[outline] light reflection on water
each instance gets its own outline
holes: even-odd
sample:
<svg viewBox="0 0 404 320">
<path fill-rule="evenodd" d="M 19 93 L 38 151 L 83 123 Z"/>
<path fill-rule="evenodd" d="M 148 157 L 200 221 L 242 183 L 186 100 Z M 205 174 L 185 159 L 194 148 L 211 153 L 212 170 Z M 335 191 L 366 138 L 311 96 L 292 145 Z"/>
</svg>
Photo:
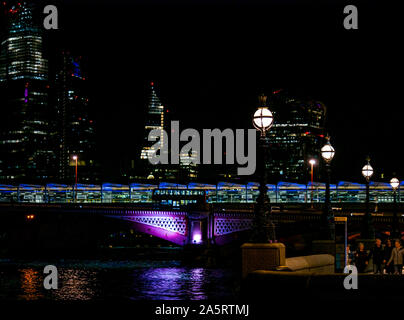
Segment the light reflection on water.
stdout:
<svg viewBox="0 0 404 320">
<path fill-rule="evenodd" d="M 48 263 L 42 262 L 26 264 L 0 263 L 0 300 L 91 300 L 114 299 L 137 300 L 196 300 L 211 299 L 234 298 L 235 278 L 235 272 L 227 269 L 213 269 L 182 267 L 176 261 L 164 262 L 143 261 L 139 262 L 118 262 L 82 261 L 78 262 Z M 48 264 L 53 264 L 58 267 L 59 277 L 59 290 L 44 290 L 43 285 L 43 267 Z"/>
<path fill-rule="evenodd" d="M 42 286 L 43 282 L 40 272 L 31 268 L 20 269 L 19 271 L 21 275 L 21 290 L 22 292 L 19 298 L 23 300 L 36 300 L 43 298 L 42 292 L 38 291 L 38 287 Z"/>
<path fill-rule="evenodd" d="M 96 293 L 95 288 L 92 286 L 97 284 L 97 272 L 89 270 L 62 269 L 59 274 L 62 285 L 60 285 L 58 290 L 52 290 L 53 295 L 54 299 L 59 300 L 90 300 L 96 297 Z"/>
<path fill-rule="evenodd" d="M 152 299 L 158 292 L 158 299 L 168 299 L 172 300 L 183 299 L 199 300 L 206 299 L 207 295 L 203 285 L 209 283 L 209 273 L 200 268 L 186 270 L 182 268 L 157 268 L 146 270 L 142 275 L 135 274 L 135 280 L 140 279 L 138 283 L 143 285 L 143 293 L 145 297 Z"/>
</svg>

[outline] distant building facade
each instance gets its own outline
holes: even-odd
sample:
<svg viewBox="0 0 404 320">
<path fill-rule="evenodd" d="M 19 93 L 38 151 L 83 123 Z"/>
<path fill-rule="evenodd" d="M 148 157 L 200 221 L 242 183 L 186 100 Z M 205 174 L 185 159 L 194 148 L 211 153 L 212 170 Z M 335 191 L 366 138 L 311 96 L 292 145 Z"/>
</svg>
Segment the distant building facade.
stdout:
<svg viewBox="0 0 404 320">
<path fill-rule="evenodd" d="M 2 110 L 0 121 L 0 180 L 9 183 L 22 181 L 26 183 L 41 183 L 45 181 L 72 183 L 75 173 L 75 162 L 71 157 L 77 154 L 80 177 L 79 182 L 97 181 L 97 171 L 93 167 L 95 163 L 95 139 L 94 120 L 89 114 L 89 96 L 86 76 L 81 58 L 65 52 L 53 55 L 50 64 L 45 53 L 43 21 L 42 7 L 38 7 L 32 1 L 5 1 L 0 4 L 2 17 L 0 51 L 0 103 Z"/>
<path fill-rule="evenodd" d="M 163 137 L 164 125 L 164 107 L 156 93 L 154 86 L 154 82 L 150 82 L 150 86 L 149 91 L 146 102 L 147 112 L 145 123 L 145 132 L 144 143 L 141 152 L 140 158 L 143 160 L 148 160 L 149 156 L 153 151 L 152 146 L 155 142 L 149 140 L 149 133 L 153 130 L 160 130 L 160 136 Z M 154 135 L 150 137 L 155 141 L 159 141 L 158 136 Z M 168 143 L 168 141 L 164 141 L 163 139 L 160 141 L 161 145 Z"/>
<path fill-rule="evenodd" d="M 67 183 L 74 181 L 75 171 L 75 162 L 72 156 L 78 156 L 78 162 L 79 182 L 94 182 L 98 180 L 99 171 L 95 157 L 95 145 L 96 141 L 95 132 L 95 122 L 90 112 L 90 102 L 88 86 L 88 77 L 85 68 L 85 64 L 82 57 L 73 55 L 65 51 L 61 53 L 58 63 L 58 71 L 56 75 L 56 94 L 59 129 L 58 132 L 58 174 L 59 180 Z"/>
<path fill-rule="evenodd" d="M 43 37 L 42 30 L 39 20 L 39 12 L 35 11 L 34 7 L 26 2 L 19 2 L 7 1 L 0 4 L 2 10 L 4 21 L 2 36 L 0 46 L 0 103 L 2 107 L 2 113 L 0 121 L 0 180 L 15 181 L 37 181 L 53 179 L 56 175 L 56 156 L 54 148 L 56 140 L 56 124 L 52 121 L 55 111 L 49 106 L 48 61 L 44 55 Z"/>
<path fill-rule="evenodd" d="M 309 179 L 310 169 L 309 159 L 315 158 L 319 164 L 320 150 L 325 142 L 325 125 L 327 109 L 323 103 L 314 100 L 297 98 L 283 91 L 276 91 L 270 98 L 269 104 L 274 116 L 274 124 L 269 132 L 271 144 L 269 160 L 267 167 L 271 180 L 278 181 L 288 181 L 305 182 Z"/>
<path fill-rule="evenodd" d="M 152 146 L 160 140 L 159 137 L 151 135 L 150 137 L 156 141 L 149 141 L 149 133 L 153 130 L 160 130 L 160 136 L 163 137 L 163 131 L 167 132 L 169 139 L 170 137 L 170 126 L 171 122 L 168 120 L 167 111 L 161 102 L 155 90 L 155 83 L 152 81 L 149 86 L 146 102 L 146 112 L 144 136 L 144 141 L 140 156 L 141 164 L 141 170 L 140 175 L 135 177 L 136 178 L 152 180 L 185 181 L 195 180 L 198 176 L 198 166 L 194 163 L 197 157 L 197 154 L 187 154 L 179 153 L 179 164 L 164 164 L 152 165 L 148 159 L 149 155 L 153 152 Z M 160 142 L 161 148 L 167 148 L 168 157 L 170 158 L 170 143 L 163 138 Z"/>
</svg>

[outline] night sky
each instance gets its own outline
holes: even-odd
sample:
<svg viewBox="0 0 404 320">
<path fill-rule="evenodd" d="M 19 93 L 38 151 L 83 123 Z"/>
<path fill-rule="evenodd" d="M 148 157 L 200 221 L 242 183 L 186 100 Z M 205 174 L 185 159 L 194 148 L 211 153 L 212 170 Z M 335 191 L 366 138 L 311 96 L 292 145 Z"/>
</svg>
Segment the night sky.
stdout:
<svg viewBox="0 0 404 320">
<path fill-rule="evenodd" d="M 60 16 L 60 31 L 47 31 L 53 48 L 67 48 L 88 58 L 92 101 L 98 127 L 99 143 L 98 150 L 103 159 L 105 167 L 117 169 L 122 159 L 138 158 L 143 127 L 144 98 L 148 81 L 153 80 L 158 84 L 158 92 L 171 117 L 180 120 L 182 128 L 247 128 L 251 127 L 251 117 L 256 107 L 257 95 L 263 92 L 269 93 L 275 89 L 283 88 L 324 102 L 329 111 L 328 128 L 337 153 L 333 163 L 334 179 L 343 180 L 362 181 L 360 171 L 368 153 L 371 157 L 377 181 L 383 171 L 388 181 L 393 171 L 402 178 L 404 170 L 400 169 L 403 109 L 402 102 L 402 57 L 399 10 L 383 0 L 383 7 L 375 1 L 349 2 L 329 1 L 327 6 L 318 4 L 325 1 L 247 1 L 218 1 L 61 1 L 57 2 Z M 348 4 L 357 4 L 359 11 L 359 30 L 344 30 L 343 25 L 343 7 Z"/>
</svg>

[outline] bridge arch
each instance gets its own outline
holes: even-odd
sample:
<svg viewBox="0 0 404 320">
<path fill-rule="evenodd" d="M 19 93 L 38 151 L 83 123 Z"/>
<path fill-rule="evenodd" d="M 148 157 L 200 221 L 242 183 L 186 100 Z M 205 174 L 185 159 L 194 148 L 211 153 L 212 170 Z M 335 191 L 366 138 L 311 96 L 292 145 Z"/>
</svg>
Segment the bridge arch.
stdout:
<svg viewBox="0 0 404 320">
<path fill-rule="evenodd" d="M 146 210 L 124 210 L 112 215 L 104 215 L 107 217 L 123 220 L 131 222 L 132 227 L 135 231 L 140 232 L 154 236 L 182 246 L 188 243 L 189 234 L 188 229 L 188 217 L 186 212 L 174 211 Z"/>
</svg>

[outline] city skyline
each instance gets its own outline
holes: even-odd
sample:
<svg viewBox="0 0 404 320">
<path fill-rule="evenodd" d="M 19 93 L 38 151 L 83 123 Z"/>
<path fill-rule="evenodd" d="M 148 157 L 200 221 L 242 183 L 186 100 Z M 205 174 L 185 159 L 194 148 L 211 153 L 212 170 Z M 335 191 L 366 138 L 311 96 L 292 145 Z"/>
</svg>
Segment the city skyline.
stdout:
<svg viewBox="0 0 404 320">
<path fill-rule="evenodd" d="M 329 131 L 336 153 L 333 165 L 333 175 L 339 179 L 361 181 L 362 177 L 360 171 L 367 155 L 371 156 L 376 178 L 383 172 L 386 180 L 395 172 L 400 175 L 400 162 L 393 151 L 400 138 L 400 122 L 403 112 L 396 104 L 400 100 L 398 84 L 389 75 L 389 71 L 395 68 L 393 61 L 398 52 L 394 41 L 390 42 L 383 30 L 396 21 L 372 23 L 377 16 L 377 8 L 371 4 L 361 6 L 361 28 L 358 33 L 346 33 L 340 21 L 344 15 L 338 15 L 334 6 L 276 6 L 273 2 L 221 7 L 190 5 L 178 11 L 174 4 L 160 7 L 148 6 L 141 2 L 121 2 L 114 4 L 105 0 L 103 6 L 91 7 L 91 2 L 83 2 L 78 13 L 82 24 L 73 26 L 71 21 L 65 19 L 65 29 L 72 33 L 76 30 L 86 30 L 94 36 L 90 45 L 85 43 L 86 36 L 72 38 L 74 43 L 93 58 L 93 77 L 105 79 L 93 86 L 102 92 L 117 92 L 108 102 L 116 107 L 113 115 L 107 111 L 101 117 L 101 125 L 109 126 L 110 121 L 118 127 L 123 126 L 127 135 L 143 135 L 135 128 L 142 126 L 138 111 L 144 108 L 144 97 L 147 84 L 151 79 L 157 83 L 161 100 L 170 111 L 172 119 L 179 119 L 187 126 L 198 128 L 232 127 L 252 128 L 251 119 L 256 106 L 257 96 L 263 92 L 268 94 L 280 88 L 299 91 L 304 95 L 323 102 L 329 109 Z M 104 62 L 107 56 L 115 68 L 96 70 L 97 61 Z M 105 153 L 121 154 L 122 146 L 110 143 Z M 103 34 L 114 40 L 114 48 L 102 45 Z M 120 164 L 110 156 L 105 166 L 115 166 Z M 260 41 L 270 50 L 259 50 Z M 372 61 L 383 61 L 383 66 L 376 63 L 368 65 Z M 197 113 L 189 113 L 190 103 Z M 127 19 L 134 12 L 136 19 Z M 109 21 L 108 25 L 103 25 L 102 20 Z M 106 79 L 118 80 L 114 84 Z M 71 10 L 76 7 L 72 1 Z M 209 23 L 204 19 L 209 15 Z M 118 16 L 109 13 L 119 12 Z M 90 19 L 89 12 L 94 12 Z"/>
<path fill-rule="evenodd" d="M 270 95 L 274 90 L 285 89 L 323 102 L 329 109 L 327 127 L 336 151 L 333 167 L 333 180 L 362 181 L 360 170 L 369 154 L 375 171 L 374 179 L 387 181 L 394 172 L 400 177 L 399 159 L 394 154 L 395 145 L 399 142 L 401 109 L 395 108 L 398 90 L 391 79 L 383 77 L 384 70 L 376 66 L 368 77 L 367 64 L 361 60 L 361 55 L 368 52 L 375 29 L 364 20 L 361 41 L 357 43 L 354 35 L 345 35 L 343 30 L 330 26 L 337 19 L 326 12 L 320 18 L 323 28 L 316 30 L 314 22 L 306 25 L 302 30 L 292 32 L 287 28 L 271 35 L 272 51 L 265 54 L 254 48 L 253 43 L 260 41 L 266 33 L 263 27 L 264 20 L 254 19 L 248 14 L 245 18 L 249 23 L 243 33 L 239 25 L 224 35 L 223 27 L 239 18 L 242 10 L 236 6 L 228 8 L 232 15 L 223 15 L 223 8 L 217 7 L 208 26 L 199 24 L 207 7 L 190 6 L 185 9 L 196 19 L 193 23 L 189 17 L 175 13 L 175 7 L 164 7 L 173 17 L 182 18 L 163 30 L 152 24 L 147 28 L 140 28 L 144 32 L 133 42 L 129 41 L 134 30 L 150 17 L 161 19 L 162 23 L 168 19 L 162 8 L 153 8 L 137 3 L 131 4 L 125 3 L 113 4 L 106 1 L 102 6 L 92 7 L 90 3 L 60 2 L 61 30 L 47 32 L 47 50 L 50 57 L 63 47 L 87 58 L 89 66 L 89 90 L 97 119 L 97 150 L 104 172 L 102 176 L 107 178 L 121 175 L 123 168 L 137 156 L 143 133 L 145 98 L 148 83 L 152 80 L 156 82 L 161 100 L 170 112 L 171 119 L 179 120 L 186 126 L 198 128 L 252 128 L 251 118 L 255 108 L 257 95 L 263 93 Z M 291 17 L 312 17 L 308 9 L 299 14 L 297 9 L 278 7 L 271 4 L 261 6 L 268 9 L 269 28 L 281 20 L 277 15 L 284 18 L 287 12 Z M 126 15 L 124 8 L 131 8 L 144 15 L 134 22 L 110 15 L 109 10 L 120 7 L 120 14 Z M 333 34 L 333 40 L 322 42 L 321 53 L 298 50 L 303 41 L 299 36 L 305 34 L 306 47 L 310 47 L 327 34 Z M 190 38 L 186 38 L 184 33 L 177 32 L 172 39 L 174 45 L 169 47 L 165 37 L 173 31 L 177 31 L 181 21 L 189 23 L 195 34 Z M 197 51 L 197 47 L 203 48 L 208 43 L 216 45 L 220 52 L 216 57 L 205 50 Z M 152 43 L 161 45 L 171 52 L 159 55 L 152 50 Z M 327 52 L 336 51 L 340 58 L 323 67 L 327 60 Z M 114 46 L 105 46 L 101 36 L 109 37 L 115 32 Z M 247 64 L 232 64 L 243 54 Z M 371 53 L 375 56 L 384 57 L 379 46 Z M 201 63 L 193 64 L 193 72 L 187 67 L 192 59 L 196 59 Z M 77 20 L 63 19 L 73 12 L 78 16 Z M 95 26 L 98 30 L 88 42 L 88 36 Z M 255 10 L 255 6 L 245 6 L 247 14 Z M 134 145 L 128 146 L 126 136 L 131 136 Z M 108 27 L 99 22 L 106 18 L 109 22 Z M 248 38 L 244 35 L 253 30 L 257 31 Z M 176 56 L 184 48 L 188 54 Z M 346 53 L 349 48 L 359 49 L 352 53 Z M 96 14 L 89 15 L 93 8 Z M 348 68 L 355 63 L 355 69 Z M 132 51 L 133 46 L 139 50 Z M 384 112 L 379 114 L 381 107 Z"/>
<path fill-rule="evenodd" d="M 315 305 L 333 302 L 346 317 L 356 305 L 362 310 L 375 300 L 387 306 L 401 297 L 404 286 L 404 171 L 401 154 L 403 108 L 401 81 L 401 11 L 384 2 L 327 0 L 52 0 L 1 0 L 0 11 L 0 300 L 34 307 L 48 303 L 77 314 L 69 303 L 84 305 L 92 315 L 96 310 L 116 316 L 135 313 L 178 318 L 246 316 L 252 319 L 266 319 L 278 309 L 286 315 L 295 309 L 300 318 L 309 305 L 309 313 L 323 315 Z"/>
</svg>

